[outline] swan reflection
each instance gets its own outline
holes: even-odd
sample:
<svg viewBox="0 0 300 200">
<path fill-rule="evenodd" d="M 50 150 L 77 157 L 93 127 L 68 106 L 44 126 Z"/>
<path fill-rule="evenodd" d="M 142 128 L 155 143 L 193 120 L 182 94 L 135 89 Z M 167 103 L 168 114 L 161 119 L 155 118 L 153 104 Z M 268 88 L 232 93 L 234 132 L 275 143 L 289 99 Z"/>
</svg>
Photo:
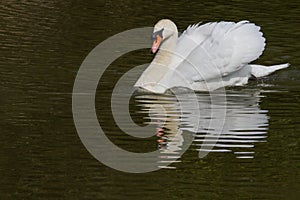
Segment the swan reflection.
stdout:
<svg viewBox="0 0 300 200">
<path fill-rule="evenodd" d="M 208 93 L 197 93 L 198 107 L 194 107 L 188 93 L 182 93 L 180 99 L 184 101 L 185 106 L 179 106 L 177 96 L 169 95 L 143 94 L 135 96 L 135 100 L 140 107 L 139 112 L 148 114 L 145 124 L 156 124 L 156 131 L 158 146 L 160 150 L 162 158 L 162 162 L 168 162 L 168 158 L 178 157 L 184 142 L 183 132 L 188 132 L 193 133 L 194 138 L 193 143 L 199 152 L 232 152 L 238 158 L 254 158 L 254 144 L 258 142 L 265 142 L 267 136 L 268 120 L 267 111 L 260 109 L 259 103 L 262 96 L 260 91 L 256 89 L 245 89 L 243 90 L 227 90 L 225 94 L 216 92 L 214 95 L 219 96 L 216 101 L 211 101 L 211 95 Z M 221 127 L 213 126 L 221 123 L 214 123 L 222 120 L 225 122 Z M 219 114 L 225 109 L 225 115 Z M 213 104 L 218 106 L 212 109 Z"/>
</svg>

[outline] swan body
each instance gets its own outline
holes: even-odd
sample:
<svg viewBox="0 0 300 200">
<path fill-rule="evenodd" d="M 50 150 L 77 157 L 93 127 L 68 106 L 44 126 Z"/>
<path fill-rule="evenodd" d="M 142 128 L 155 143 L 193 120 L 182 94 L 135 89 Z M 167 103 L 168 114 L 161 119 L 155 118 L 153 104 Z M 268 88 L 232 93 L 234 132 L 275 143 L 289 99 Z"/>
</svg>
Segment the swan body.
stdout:
<svg viewBox="0 0 300 200">
<path fill-rule="evenodd" d="M 156 54 L 155 58 L 143 73 L 136 83 L 134 87 L 140 87 L 155 93 L 163 93 L 167 90 L 174 87 L 185 87 L 199 91 L 211 91 L 226 86 L 240 86 L 246 84 L 251 76 L 260 77 L 268 75 L 274 71 L 288 67 L 289 65 L 285 64 L 270 66 L 255 65 L 249 63 L 257 59 L 263 52 L 265 45 L 265 39 L 260 31 L 260 27 L 247 21 L 233 22 L 219 22 L 191 25 L 178 38 L 178 32 L 176 24 L 168 19 L 162 19 L 154 26 L 152 52 Z"/>
</svg>

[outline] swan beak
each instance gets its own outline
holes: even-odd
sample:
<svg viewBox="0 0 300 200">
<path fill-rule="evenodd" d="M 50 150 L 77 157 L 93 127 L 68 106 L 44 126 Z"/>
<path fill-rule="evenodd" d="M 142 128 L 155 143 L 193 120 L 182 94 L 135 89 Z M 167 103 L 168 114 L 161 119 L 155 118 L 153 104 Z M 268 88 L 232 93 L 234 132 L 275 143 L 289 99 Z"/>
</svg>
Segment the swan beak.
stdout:
<svg viewBox="0 0 300 200">
<path fill-rule="evenodd" d="M 162 39 L 162 37 L 158 35 L 157 34 L 155 41 L 153 43 L 151 50 L 153 54 L 156 53 L 161 43 Z"/>
</svg>

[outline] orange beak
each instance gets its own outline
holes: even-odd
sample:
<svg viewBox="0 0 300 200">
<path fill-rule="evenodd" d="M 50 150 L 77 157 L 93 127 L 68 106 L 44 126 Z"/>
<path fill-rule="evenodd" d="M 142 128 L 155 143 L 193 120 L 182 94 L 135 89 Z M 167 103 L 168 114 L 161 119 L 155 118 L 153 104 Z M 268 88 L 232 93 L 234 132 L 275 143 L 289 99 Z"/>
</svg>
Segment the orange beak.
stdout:
<svg viewBox="0 0 300 200">
<path fill-rule="evenodd" d="M 158 34 L 156 37 L 156 39 L 153 43 L 152 48 L 152 53 L 156 53 L 161 43 L 162 39 L 162 36 L 161 38 Z"/>
</svg>

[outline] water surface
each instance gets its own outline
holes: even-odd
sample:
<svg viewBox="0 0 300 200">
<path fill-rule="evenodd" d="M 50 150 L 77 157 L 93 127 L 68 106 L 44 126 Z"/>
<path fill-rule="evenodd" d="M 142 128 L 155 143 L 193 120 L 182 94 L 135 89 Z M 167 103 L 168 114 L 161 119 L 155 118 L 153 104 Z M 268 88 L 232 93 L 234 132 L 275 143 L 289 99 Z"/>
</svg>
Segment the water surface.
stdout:
<svg viewBox="0 0 300 200">
<path fill-rule="evenodd" d="M 190 2 L 181 0 L 176 2 L 162 1 L 149 2 L 141 1 L 43 1 L 36 0 L 23 1 L 10 0 L 1 3 L 0 10 L 1 22 L 0 26 L 1 76 L 0 90 L 2 94 L 0 108 L 1 113 L 0 189 L 1 199 L 177 199 L 299 199 L 300 195 L 299 110 L 300 80 L 299 61 L 299 28 L 300 4 L 296 1 L 292 2 L 274 1 L 230 1 L 226 3 L 219 1 Z M 265 78 L 253 81 L 244 87 L 226 89 L 227 99 L 226 122 L 222 133 L 216 145 L 206 157 L 199 159 L 198 154 L 215 141 L 213 132 L 216 127 L 210 127 L 207 123 L 212 113 L 208 93 L 197 93 L 198 101 L 201 108 L 201 126 L 195 126 L 194 108 L 187 109 L 183 114 L 178 111 L 176 100 L 172 94 L 160 95 L 137 93 L 131 99 L 130 109 L 133 120 L 138 124 L 143 125 L 150 123 L 149 112 L 157 117 L 153 131 L 154 136 L 158 128 L 165 128 L 165 133 L 160 137 L 155 136 L 142 140 L 133 138 L 125 134 L 116 126 L 111 113 L 110 94 L 115 84 L 122 75 L 135 66 L 150 62 L 153 58 L 148 49 L 139 50 L 125 55 L 112 64 L 102 78 L 99 84 L 96 97 L 96 108 L 99 121 L 108 136 L 114 143 L 127 150 L 135 152 L 147 152 L 159 149 L 161 153 L 161 160 L 165 161 L 181 149 L 184 136 L 189 134 L 195 137 L 192 145 L 176 162 L 158 171 L 144 174 L 130 174 L 117 171 L 105 166 L 98 161 L 87 151 L 77 135 L 72 116 L 72 89 L 77 72 L 83 60 L 92 49 L 102 41 L 115 34 L 133 28 L 151 26 L 160 18 L 169 18 L 176 22 L 181 32 L 191 23 L 226 20 L 235 21 L 247 19 L 261 26 L 267 41 L 266 51 L 256 63 L 268 65 L 290 62 L 292 67 Z M 163 116 L 158 108 L 163 105 L 168 107 Z M 210 133 L 209 142 L 202 146 L 203 139 Z M 183 132 L 172 140 L 174 132 Z M 216 104 L 222 108 L 223 100 Z M 188 93 L 183 93 L 188 103 Z M 165 125 L 160 124 L 162 119 L 166 121 Z"/>
</svg>

